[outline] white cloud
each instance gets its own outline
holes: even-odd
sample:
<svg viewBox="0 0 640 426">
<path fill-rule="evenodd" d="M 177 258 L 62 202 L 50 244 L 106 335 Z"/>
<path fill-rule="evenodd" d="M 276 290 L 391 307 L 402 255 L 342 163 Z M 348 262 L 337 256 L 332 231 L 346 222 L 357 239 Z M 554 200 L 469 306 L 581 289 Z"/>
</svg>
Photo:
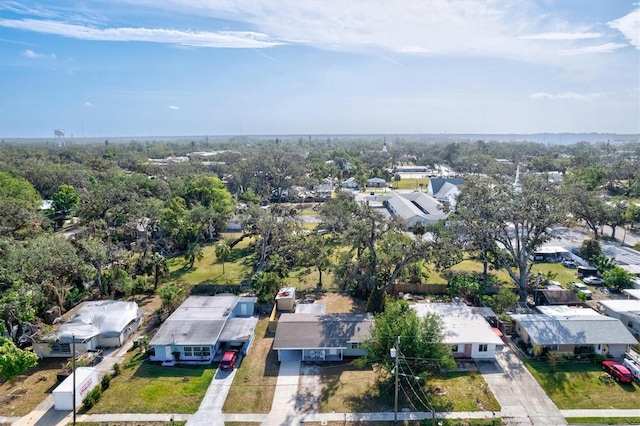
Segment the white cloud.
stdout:
<svg viewBox="0 0 640 426">
<path fill-rule="evenodd" d="M 42 59 L 47 57 L 45 54 L 37 53 L 32 50 L 28 49 L 24 51 L 20 54 L 24 57 L 32 59 Z"/>
<path fill-rule="evenodd" d="M 116 28 L 100 29 L 84 26 L 51 21 L 29 19 L 17 20 L 0 19 L 0 26 L 62 36 L 67 37 L 86 40 L 115 41 L 135 41 L 165 43 L 192 46 L 226 48 L 260 48 L 271 47 L 283 44 L 285 42 L 274 40 L 264 34 L 248 31 L 197 32 L 161 29 L 137 28 Z"/>
<path fill-rule="evenodd" d="M 638 8 L 623 17 L 608 23 L 609 27 L 619 30 L 625 37 L 635 48 L 640 50 L 640 6 Z"/>
<path fill-rule="evenodd" d="M 94 106 L 91 102 L 88 101 L 84 103 L 85 108 L 86 107 L 89 107 L 90 108 Z"/>
<path fill-rule="evenodd" d="M 560 40 L 564 41 L 569 40 L 582 40 L 587 39 L 598 38 L 602 36 L 602 33 L 584 32 L 575 32 L 571 33 L 563 32 L 545 32 L 547 33 L 542 33 L 525 36 L 521 36 L 520 38 L 530 40 Z"/>
<path fill-rule="evenodd" d="M 179 107 L 174 105 L 170 105 L 168 108 L 172 110 L 178 110 L 179 108 Z"/>
<path fill-rule="evenodd" d="M 571 49 L 561 50 L 560 53 L 567 56 L 574 55 L 591 54 L 606 53 L 610 53 L 627 46 L 625 44 L 617 43 L 604 43 L 606 44 L 595 45 L 582 47 Z"/>
<path fill-rule="evenodd" d="M 529 95 L 529 99 L 540 100 L 566 100 L 575 101 L 588 102 L 602 98 L 602 93 L 597 93 L 581 94 L 573 92 L 569 92 L 554 94 L 542 92 L 537 93 L 533 93 Z"/>
</svg>

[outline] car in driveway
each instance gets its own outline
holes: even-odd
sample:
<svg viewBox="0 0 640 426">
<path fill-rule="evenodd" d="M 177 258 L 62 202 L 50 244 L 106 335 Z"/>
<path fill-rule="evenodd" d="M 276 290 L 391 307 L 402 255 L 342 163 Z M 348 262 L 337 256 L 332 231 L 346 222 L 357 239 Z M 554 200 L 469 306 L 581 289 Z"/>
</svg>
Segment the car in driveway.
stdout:
<svg viewBox="0 0 640 426">
<path fill-rule="evenodd" d="M 562 265 L 568 268 L 572 269 L 576 269 L 578 265 L 577 264 L 575 261 L 568 259 L 566 259 L 562 261 Z"/>
<path fill-rule="evenodd" d="M 604 281 L 602 278 L 594 276 L 587 276 L 582 279 L 585 284 L 595 286 L 600 286 L 604 285 Z"/>
<path fill-rule="evenodd" d="M 236 350 L 231 350 L 224 353 L 222 358 L 220 362 L 220 370 L 233 370 L 235 367 L 239 357 L 239 352 Z"/>
<path fill-rule="evenodd" d="M 587 299 L 591 299 L 593 294 L 591 290 L 589 290 L 587 286 L 585 284 L 576 282 L 571 282 L 567 283 L 568 287 L 573 289 L 578 293 L 583 293 L 586 298 Z"/>
<path fill-rule="evenodd" d="M 608 360 L 602 362 L 602 366 L 603 370 L 613 377 L 615 381 L 626 383 L 629 383 L 633 382 L 634 378 L 630 370 L 623 365 L 617 362 Z"/>
</svg>

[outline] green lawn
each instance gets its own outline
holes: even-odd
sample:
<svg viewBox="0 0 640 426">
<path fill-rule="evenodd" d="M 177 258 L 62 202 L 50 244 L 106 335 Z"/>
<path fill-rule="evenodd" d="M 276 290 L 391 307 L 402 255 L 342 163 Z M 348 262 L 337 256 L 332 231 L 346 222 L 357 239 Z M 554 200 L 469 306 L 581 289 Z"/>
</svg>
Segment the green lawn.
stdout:
<svg viewBox="0 0 640 426">
<path fill-rule="evenodd" d="M 535 275 L 539 272 L 544 275 L 549 272 L 553 273 L 556 277 L 551 279 L 560 282 L 566 289 L 566 283 L 572 281 L 579 281 L 576 275 L 576 269 L 567 268 L 560 263 L 535 263 L 531 270 L 531 274 Z"/>
<path fill-rule="evenodd" d="M 568 424 L 583 424 L 606 425 L 635 425 L 640 424 L 640 417 L 603 417 L 591 418 L 588 417 L 584 418 L 566 418 Z"/>
<path fill-rule="evenodd" d="M 198 408 L 215 373 L 216 369 L 210 365 L 198 366 L 184 366 L 164 367 L 144 359 L 137 348 L 128 354 L 119 375 L 111 380 L 110 386 L 102 395 L 99 402 L 87 414 L 116 413 L 194 413 Z"/>
<path fill-rule="evenodd" d="M 421 190 L 426 193 L 430 179 L 428 178 L 404 178 L 399 181 L 394 181 L 390 182 L 394 189 L 409 190 Z M 420 187 L 420 185 L 421 184 L 424 186 Z"/>
<path fill-rule="evenodd" d="M 599 363 L 591 362 L 567 362 L 558 364 L 555 373 L 547 362 L 525 362 L 527 367 L 548 395 L 560 409 L 631 409 L 640 407 L 640 387 L 637 383 L 621 384 L 614 381 L 602 371 Z"/>
</svg>

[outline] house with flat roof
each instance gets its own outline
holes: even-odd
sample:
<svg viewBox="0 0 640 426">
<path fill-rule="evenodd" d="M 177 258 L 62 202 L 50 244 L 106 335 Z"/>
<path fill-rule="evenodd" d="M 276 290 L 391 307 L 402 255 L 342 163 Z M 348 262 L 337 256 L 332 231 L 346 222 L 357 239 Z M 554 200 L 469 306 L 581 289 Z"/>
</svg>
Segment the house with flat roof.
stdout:
<svg viewBox="0 0 640 426">
<path fill-rule="evenodd" d="M 71 347 L 75 340 L 75 352 L 80 353 L 106 348 L 119 347 L 138 329 L 142 322 L 142 317 L 144 313 L 135 302 L 129 301 L 102 300 L 84 302 L 63 316 L 61 321 L 52 326 L 40 331 L 33 336 L 33 350 L 39 358 L 60 357 L 66 358 L 71 357 L 72 352 Z"/>
<path fill-rule="evenodd" d="M 534 298 L 536 306 L 545 305 L 581 305 L 582 301 L 578 298 L 577 293 L 572 290 L 559 288 L 557 289 L 536 289 L 535 291 Z"/>
<path fill-rule="evenodd" d="M 444 336 L 443 343 L 451 346 L 454 358 L 494 359 L 496 350 L 505 344 L 496 331 L 479 312 L 477 309 L 461 304 L 437 303 L 418 303 L 411 306 L 421 318 L 431 312 L 441 318 L 444 328 Z"/>
<path fill-rule="evenodd" d="M 538 356 L 550 351 L 566 355 L 587 355 L 591 354 L 608 355 L 616 357 L 622 356 L 626 351 L 628 346 L 637 344 L 637 340 L 629 331 L 620 320 L 602 315 L 589 308 L 583 308 L 563 306 L 545 306 L 536 308 L 542 313 L 536 314 L 510 314 L 514 324 L 514 329 L 533 355 Z"/>
<path fill-rule="evenodd" d="M 442 219 L 446 218 L 447 214 L 443 210 L 443 204 L 424 193 L 420 192 L 402 193 L 391 192 L 389 195 L 380 196 L 379 198 L 387 208 L 392 215 L 403 220 L 407 226 L 407 230 L 411 231 L 414 225 L 418 222 L 426 224 L 432 224 Z"/>
<path fill-rule="evenodd" d="M 231 294 L 219 294 L 214 296 L 190 296 L 167 318 L 149 344 L 152 361 L 160 361 L 165 366 L 172 366 L 177 363 L 209 363 L 218 359 L 226 349 L 237 349 L 243 354 L 247 352 L 253 340 L 255 327 L 258 320 L 254 315 L 255 297 L 242 297 Z"/>
<path fill-rule="evenodd" d="M 310 361 L 338 361 L 346 357 L 362 356 L 366 354 L 361 344 L 370 337 L 370 330 L 373 323 L 373 315 L 368 313 L 332 313 L 328 314 L 308 313 L 284 313 L 279 316 L 273 345 L 273 349 L 277 351 L 279 361 L 293 360 Z"/>
<path fill-rule="evenodd" d="M 619 319 L 636 338 L 640 338 L 640 299 L 629 299 L 627 300 L 600 300 L 597 304 L 598 310 L 605 315 L 614 318 Z"/>
</svg>

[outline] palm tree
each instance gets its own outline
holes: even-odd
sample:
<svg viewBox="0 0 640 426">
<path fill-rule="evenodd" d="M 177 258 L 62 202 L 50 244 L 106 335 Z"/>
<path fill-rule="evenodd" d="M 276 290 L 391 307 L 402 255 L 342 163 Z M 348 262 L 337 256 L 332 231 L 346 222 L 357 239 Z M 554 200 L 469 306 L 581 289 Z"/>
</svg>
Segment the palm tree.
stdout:
<svg viewBox="0 0 640 426">
<path fill-rule="evenodd" d="M 222 262 L 222 266 L 223 276 L 225 273 L 225 262 L 229 257 L 231 253 L 231 247 L 225 242 L 223 241 L 216 244 L 215 249 L 215 254 L 218 261 Z"/>
<path fill-rule="evenodd" d="M 154 278 L 154 290 L 157 290 L 160 278 L 165 275 L 169 272 L 166 259 L 164 256 L 159 253 L 155 252 L 149 259 L 149 263 L 147 265 L 147 274 L 151 275 L 152 274 Z"/>
<path fill-rule="evenodd" d="M 202 248 L 198 242 L 193 242 L 188 245 L 184 258 L 188 263 L 188 264 L 186 269 L 190 269 L 193 267 L 196 260 L 202 260 L 204 256 Z"/>
</svg>

